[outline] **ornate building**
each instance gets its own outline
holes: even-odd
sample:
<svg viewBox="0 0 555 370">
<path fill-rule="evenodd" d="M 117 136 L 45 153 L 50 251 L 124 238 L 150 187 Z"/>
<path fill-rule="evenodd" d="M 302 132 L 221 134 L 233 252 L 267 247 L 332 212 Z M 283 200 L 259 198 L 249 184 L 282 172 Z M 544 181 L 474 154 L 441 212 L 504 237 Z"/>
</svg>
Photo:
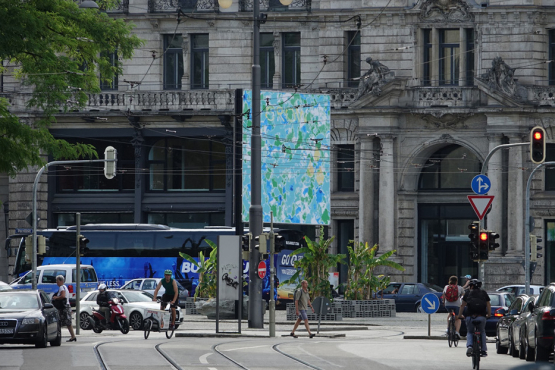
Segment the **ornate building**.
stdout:
<svg viewBox="0 0 555 370">
<path fill-rule="evenodd" d="M 327 231 L 336 237 L 331 253 L 345 253 L 349 240 L 379 243 L 381 251 L 396 249 L 395 259 L 407 269 L 392 276 L 393 280 L 444 284 L 450 275 L 477 275 L 477 265 L 469 258 L 468 225 L 477 218 L 468 202 L 471 179 L 478 173 L 489 151 L 500 144 L 527 142 L 531 127 L 544 126 L 551 141 L 554 127 L 555 63 L 551 63 L 555 49 L 555 12 L 547 1 L 499 0 L 490 6 L 489 0 L 295 0 L 287 7 L 276 0 L 261 0 L 261 11 L 268 16 L 262 25 L 260 51 L 263 89 L 327 93 L 332 97 L 332 222 Z M 119 174 L 111 183 L 102 178 L 100 171 L 88 168 L 55 168 L 45 177 L 40 190 L 41 228 L 72 224 L 74 212 L 81 211 L 86 222 L 152 222 L 184 227 L 232 223 L 234 89 L 250 87 L 252 56 L 252 0 L 234 0 L 230 9 L 219 8 L 217 0 L 127 0 L 109 14 L 136 23 L 135 32 L 147 42 L 125 66 L 123 75 L 103 86 L 102 94 L 91 94 L 86 109 L 60 115 L 51 132 L 61 138 L 90 142 L 102 153 L 106 144 L 119 148 Z M 496 152 L 488 164 L 494 199 L 486 227 L 501 234 L 500 245 L 484 266 L 488 290 L 508 283 L 523 282 L 525 185 L 533 167 L 526 146 Z M 532 182 L 531 213 L 534 218 L 535 234 L 543 236 L 545 248 L 532 279 L 542 285 L 555 278 L 555 253 L 550 250 L 555 238 L 555 217 L 550 210 L 555 203 L 555 171 L 549 168 L 538 171 Z M 24 219 L 30 210 L 32 172 L 13 179 L 0 178 L 0 189 L 7 189 L 9 232 L 26 225 Z M 8 95 L 17 110 L 30 119 L 37 113 L 22 109 L 27 94 L 14 88 Z M 555 160 L 555 153 L 549 144 L 547 160 Z M 314 226 L 303 229 L 314 236 Z M 3 79 L 7 87 L 16 82 Z M 340 268 L 341 280 L 346 268 Z"/>
</svg>

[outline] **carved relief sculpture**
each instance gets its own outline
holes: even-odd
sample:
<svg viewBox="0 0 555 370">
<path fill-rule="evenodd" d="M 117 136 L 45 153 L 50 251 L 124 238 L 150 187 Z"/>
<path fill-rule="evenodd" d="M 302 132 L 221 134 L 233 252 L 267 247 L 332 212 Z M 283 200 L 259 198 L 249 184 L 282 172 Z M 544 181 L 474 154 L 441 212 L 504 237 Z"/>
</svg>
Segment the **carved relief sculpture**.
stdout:
<svg viewBox="0 0 555 370">
<path fill-rule="evenodd" d="M 382 64 L 378 61 L 374 61 L 371 57 L 367 57 L 366 61 L 370 66 L 369 70 L 360 78 L 357 94 L 354 100 L 357 100 L 364 95 L 369 93 L 378 97 L 381 93 L 381 86 L 389 82 L 388 77 L 390 74 L 389 68 Z"/>
<path fill-rule="evenodd" d="M 514 80 L 514 73 L 515 69 L 510 67 L 503 61 L 501 57 L 495 57 L 492 62 L 492 67 L 478 79 L 487 84 L 490 89 L 496 91 L 518 98 L 526 98 L 527 94 L 526 89 Z"/>
<path fill-rule="evenodd" d="M 463 0 L 425 0 L 422 5 L 419 17 L 420 21 L 435 22 L 443 22 L 447 21 L 452 22 L 458 22 L 473 21 L 473 16 L 470 12 L 470 6 Z"/>
</svg>

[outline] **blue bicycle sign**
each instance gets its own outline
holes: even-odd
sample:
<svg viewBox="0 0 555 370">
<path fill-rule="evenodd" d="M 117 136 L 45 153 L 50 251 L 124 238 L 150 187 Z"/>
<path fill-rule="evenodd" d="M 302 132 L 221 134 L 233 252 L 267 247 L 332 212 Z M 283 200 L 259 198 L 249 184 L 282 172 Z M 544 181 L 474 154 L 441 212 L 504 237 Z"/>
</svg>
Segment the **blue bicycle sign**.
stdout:
<svg viewBox="0 0 555 370">
<path fill-rule="evenodd" d="M 487 194 L 491 187 L 491 182 L 487 176 L 483 175 L 477 175 L 472 179 L 471 183 L 471 187 L 474 193 L 479 194 L 477 195 Z"/>
</svg>

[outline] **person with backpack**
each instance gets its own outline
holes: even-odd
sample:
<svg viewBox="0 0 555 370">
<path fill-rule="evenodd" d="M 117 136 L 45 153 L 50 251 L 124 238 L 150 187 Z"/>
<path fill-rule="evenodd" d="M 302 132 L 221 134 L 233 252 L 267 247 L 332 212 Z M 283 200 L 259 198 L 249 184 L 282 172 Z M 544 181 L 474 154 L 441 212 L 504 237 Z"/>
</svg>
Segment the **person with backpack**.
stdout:
<svg viewBox="0 0 555 370">
<path fill-rule="evenodd" d="M 479 321 L 478 328 L 481 334 L 481 356 L 486 358 L 487 354 L 486 335 L 485 331 L 486 319 L 491 316 L 491 308 L 490 297 L 485 291 L 481 289 L 482 282 L 476 279 L 474 279 L 469 282 L 470 290 L 465 293 L 463 297 L 458 318 L 463 317 L 464 308 L 467 307 L 467 315 L 466 319 L 467 333 L 467 350 L 466 354 L 470 357 L 472 353 L 473 337 L 472 333 L 476 330 L 472 321 L 476 320 Z"/>
<path fill-rule="evenodd" d="M 310 306 L 314 314 L 314 309 L 311 303 L 308 290 L 308 283 L 305 279 L 301 283 L 301 288 L 295 291 L 294 297 L 295 303 L 295 307 L 297 318 L 293 329 L 289 336 L 297 338 L 295 331 L 298 327 L 302 320 L 304 324 L 309 335 L 309 338 L 313 338 L 316 334 L 311 333 L 308 320 L 307 313 L 308 306 Z"/>
<path fill-rule="evenodd" d="M 447 322 L 449 327 L 449 319 L 451 315 L 451 311 L 454 311 L 456 317 L 455 324 L 455 328 L 457 339 L 461 338 L 460 337 L 459 330 L 460 330 L 461 322 L 458 317 L 461 304 L 461 298 L 464 294 L 464 290 L 462 286 L 458 285 L 458 278 L 455 276 L 451 276 L 449 279 L 449 283 L 444 287 L 443 292 L 443 298 L 445 307 L 448 313 Z"/>
</svg>

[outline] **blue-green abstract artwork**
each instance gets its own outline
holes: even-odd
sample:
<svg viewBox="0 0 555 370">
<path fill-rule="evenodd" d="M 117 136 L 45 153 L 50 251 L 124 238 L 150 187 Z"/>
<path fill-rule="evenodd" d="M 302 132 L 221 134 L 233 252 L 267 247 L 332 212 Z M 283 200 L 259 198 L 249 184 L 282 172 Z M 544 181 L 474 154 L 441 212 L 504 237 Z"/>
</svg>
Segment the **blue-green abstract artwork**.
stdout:
<svg viewBox="0 0 555 370">
<path fill-rule="evenodd" d="M 260 119 L 261 126 L 261 202 L 263 209 L 263 222 L 270 223 L 270 212 L 273 212 L 274 223 L 283 223 L 329 225 L 330 219 L 330 95 L 291 93 L 272 91 L 262 91 Z M 243 140 L 243 183 L 242 216 L 244 222 L 249 222 L 249 210 L 251 203 L 251 158 L 252 110 L 252 90 L 245 90 L 243 94 L 242 126 Z"/>
</svg>

